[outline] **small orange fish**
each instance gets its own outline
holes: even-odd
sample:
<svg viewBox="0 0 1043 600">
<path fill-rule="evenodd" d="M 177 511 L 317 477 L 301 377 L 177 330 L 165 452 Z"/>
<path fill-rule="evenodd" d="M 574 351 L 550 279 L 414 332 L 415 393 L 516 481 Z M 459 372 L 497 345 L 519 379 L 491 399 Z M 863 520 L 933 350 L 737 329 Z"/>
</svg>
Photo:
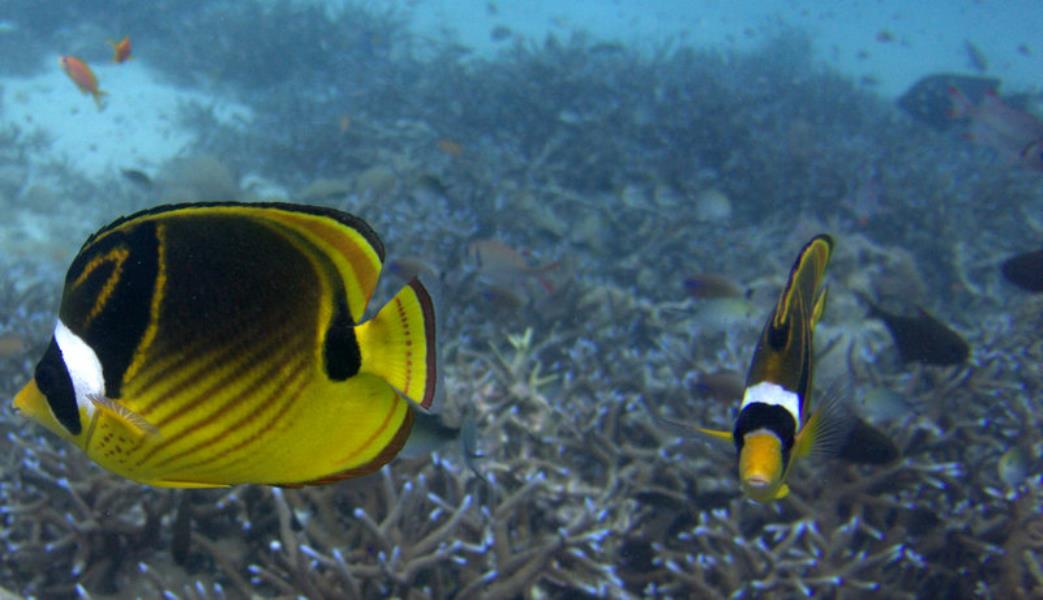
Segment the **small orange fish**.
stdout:
<svg viewBox="0 0 1043 600">
<path fill-rule="evenodd" d="M 99 89 L 99 84 L 97 78 L 87 64 L 78 57 L 64 55 L 59 58 L 59 65 L 67 75 L 80 90 L 83 94 L 90 94 L 93 98 L 99 110 L 103 109 L 102 96 L 107 93 Z"/>
<path fill-rule="evenodd" d="M 132 50 L 131 42 L 129 36 L 125 36 L 118 42 L 114 42 L 110 40 L 108 43 L 114 48 L 113 61 L 117 63 L 122 63 L 130 59 Z"/>
<path fill-rule="evenodd" d="M 438 140 L 437 145 L 440 151 L 454 158 L 457 158 L 461 156 L 463 152 L 463 148 L 461 144 L 448 138 L 442 138 Z"/>
</svg>

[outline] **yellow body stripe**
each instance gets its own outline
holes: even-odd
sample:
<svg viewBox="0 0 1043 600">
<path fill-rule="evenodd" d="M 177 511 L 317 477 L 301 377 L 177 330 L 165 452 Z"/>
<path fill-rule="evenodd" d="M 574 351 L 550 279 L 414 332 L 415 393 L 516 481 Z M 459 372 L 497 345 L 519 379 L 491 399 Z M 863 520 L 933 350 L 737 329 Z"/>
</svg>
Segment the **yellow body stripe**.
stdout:
<svg viewBox="0 0 1043 600">
<path fill-rule="evenodd" d="M 92 273 L 106 263 L 114 263 L 113 271 L 106 280 L 84 322 L 85 329 L 103 311 L 106 304 L 114 292 L 122 274 L 123 265 L 129 256 L 129 250 L 124 247 L 116 247 L 105 254 L 94 258 L 86 264 L 81 272 L 71 285 L 72 288 L 76 288 L 85 283 Z"/>
<path fill-rule="evenodd" d="M 308 241 L 320 249 L 324 255 L 332 258 L 346 286 L 349 306 L 353 319 L 357 322 L 362 318 L 365 308 L 375 289 L 381 268 L 380 258 L 361 234 L 345 226 L 331 227 L 329 220 L 309 215 L 289 212 L 280 212 L 273 219 L 285 224 L 298 233 L 306 235 Z"/>
</svg>

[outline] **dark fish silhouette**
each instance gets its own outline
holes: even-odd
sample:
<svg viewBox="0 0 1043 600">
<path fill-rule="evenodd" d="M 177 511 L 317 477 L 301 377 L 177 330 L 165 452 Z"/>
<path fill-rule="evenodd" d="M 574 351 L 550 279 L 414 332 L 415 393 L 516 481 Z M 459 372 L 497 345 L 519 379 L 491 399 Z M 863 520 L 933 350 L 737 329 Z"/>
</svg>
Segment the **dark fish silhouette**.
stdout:
<svg viewBox="0 0 1043 600">
<path fill-rule="evenodd" d="M 917 306 L 918 316 L 910 317 L 889 313 L 866 299 L 869 308 L 868 317 L 882 320 L 889 330 L 898 349 L 903 362 L 920 362 L 933 365 L 954 365 L 964 363 L 969 356 L 970 348 L 961 336 L 921 308 Z"/>
<path fill-rule="evenodd" d="M 1001 265 L 1002 274 L 1009 282 L 1027 291 L 1037 293 L 1043 292 L 1043 250 L 1020 254 L 1007 259 Z"/>
<path fill-rule="evenodd" d="M 888 464 L 900 457 L 900 451 L 891 439 L 883 432 L 861 419 L 855 419 L 836 455 L 846 462 L 857 464 L 883 465 Z"/>
<path fill-rule="evenodd" d="M 125 169 L 121 169 L 121 174 L 131 183 L 145 191 L 153 189 L 153 181 L 148 175 L 141 171 L 136 169 L 127 168 Z"/>
<path fill-rule="evenodd" d="M 897 101 L 898 105 L 912 117 L 938 130 L 947 130 L 956 123 L 952 117 L 952 104 L 950 89 L 955 88 L 959 90 L 975 104 L 980 103 L 986 93 L 997 90 L 1001 80 L 995 78 L 968 76 L 952 74 L 938 74 L 925 77 L 918 81 L 903 95 Z"/>
</svg>

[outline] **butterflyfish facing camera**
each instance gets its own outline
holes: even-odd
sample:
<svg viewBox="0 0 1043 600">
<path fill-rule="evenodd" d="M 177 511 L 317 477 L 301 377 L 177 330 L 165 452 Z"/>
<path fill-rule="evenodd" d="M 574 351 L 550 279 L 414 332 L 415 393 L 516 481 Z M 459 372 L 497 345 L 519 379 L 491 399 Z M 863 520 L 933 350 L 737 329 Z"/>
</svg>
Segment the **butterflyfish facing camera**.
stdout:
<svg viewBox="0 0 1043 600">
<path fill-rule="evenodd" d="M 415 410 L 427 410 L 437 396 L 434 305 L 422 283 L 413 279 L 368 321 L 362 318 L 378 281 L 385 255 L 381 239 L 361 218 L 328 208 L 287 204 L 212 203 L 163 206 L 117 220 L 88 238 L 68 269 L 55 332 L 31 380 L 15 397 L 15 408 L 82 449 L 94 462 L 128 479 L 163 487 L 210 487 L 249 483 L 291 486 L 327 483 L 372 472 L 394 458 L 410 434 Z"/>
<path fill-rule="evenodd" d="M 823 439 L 825 410 L 813 408 L 811 402 L 813 359 L 813 331 L 825 308 L 827 290 L 821 285 L 834 243 L 828 235 L 818 235 L 803 247 L 792 269 L 786 285 L 758 340 L 747 376 L 740 411 L 732 431 L 699 429 L 703 433 L 719 439 L 733 441 L 738 451 L 741 486 L 748 496 L 762 503 L 785 497 L 789 490 L 785 481 L 795 459 L 808 455 Z"/>
</svg>

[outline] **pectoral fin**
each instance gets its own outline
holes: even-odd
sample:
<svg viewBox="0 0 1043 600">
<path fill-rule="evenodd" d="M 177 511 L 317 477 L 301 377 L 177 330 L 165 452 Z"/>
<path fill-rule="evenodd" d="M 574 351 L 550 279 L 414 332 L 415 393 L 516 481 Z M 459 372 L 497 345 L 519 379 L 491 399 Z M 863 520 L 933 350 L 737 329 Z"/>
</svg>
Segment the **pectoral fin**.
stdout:
<svg viewBox="0 0 1043 600">
<path fill-rule="evenodd" d="M 731 431 L 717 430 L 703 428 L 699 428 L 696 430 L 700 433 L 713 439 L 731 443 L 733 440 L 733 434 Z"/>
<path fill-rule="evenodd" d="M 104 396 L 91 394 L 88 398 L 97 410 L 117 421 L 126 429 L 131 432 L 138 438 L 148 435 L 155 436 L 159 435 L 158 429 L 139 414 L 122 404 Z"/>
<path fill-rule="evenodd" d="M 687 438 L 698 437 L 708 437 L 717 441 L 724 441 L 730 443 L 733 441 L 733 435 L 731 431 L 718 430 L 699 427 L 695 427 L 656 415 L 656 421 L 676 436 Z"/>
</svg>

